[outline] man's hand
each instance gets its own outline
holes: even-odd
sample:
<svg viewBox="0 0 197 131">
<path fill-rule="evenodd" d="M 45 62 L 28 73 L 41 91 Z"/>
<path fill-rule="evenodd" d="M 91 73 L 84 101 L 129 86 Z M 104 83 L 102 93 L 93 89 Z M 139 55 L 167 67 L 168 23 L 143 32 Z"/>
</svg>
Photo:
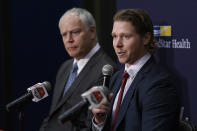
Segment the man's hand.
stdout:
<svg viewBox="0 0 197 131">
<path fill-rule="evenodd" d="M 104 122 L 106 118 L 107 114 L 110 110 L 110 103 L 112 99 L 113 95 L 113 93 L 110 93 L 108 97 L 108 101 L 105 103 L 104 103 L 101 105 L 97 107 L 92 109 L 92 113 L 94 114 L 94 120 L 95 124 L 99 124 Z"/>
</svg>

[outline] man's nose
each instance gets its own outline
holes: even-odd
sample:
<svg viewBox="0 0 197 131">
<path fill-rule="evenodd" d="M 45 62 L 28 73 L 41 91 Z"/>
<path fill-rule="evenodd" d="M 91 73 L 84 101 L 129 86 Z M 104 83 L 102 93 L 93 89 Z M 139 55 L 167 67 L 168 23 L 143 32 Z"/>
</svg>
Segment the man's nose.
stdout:
<svg viewBox="0 0 197 131">
<path fill-rule="evenodd" d="M 69 42 L 73 42 L 73 37 L 71 33 L 68 33 L 67 40 Z"/>
<path fill-rule="evenodd" d="M 123 43 L 122 38 L 123 37 L 117 37 L 116 41 L 116 45 L 117 47 L 121 47 L 122 45 L 122 41 Z"/>
</svg>

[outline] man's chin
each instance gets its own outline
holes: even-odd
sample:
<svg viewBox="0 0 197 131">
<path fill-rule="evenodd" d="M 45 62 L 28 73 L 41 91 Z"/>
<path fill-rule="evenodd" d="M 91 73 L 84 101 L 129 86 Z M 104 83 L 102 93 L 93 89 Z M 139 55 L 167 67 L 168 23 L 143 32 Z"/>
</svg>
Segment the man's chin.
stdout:
<svg viewBox="0 0 197 131">
<path fill-rule="evenodd" d="M 119 61 L 121 64 L 125 64 L 127 61 L 124 59 L 119 59 Z"/>
<path fill-rule="evenodd" d="M 69 56 L 74 58 L 78 56 L 77 55 L 76 53 L 72 53 L 68 52 Z"/>
</svg>

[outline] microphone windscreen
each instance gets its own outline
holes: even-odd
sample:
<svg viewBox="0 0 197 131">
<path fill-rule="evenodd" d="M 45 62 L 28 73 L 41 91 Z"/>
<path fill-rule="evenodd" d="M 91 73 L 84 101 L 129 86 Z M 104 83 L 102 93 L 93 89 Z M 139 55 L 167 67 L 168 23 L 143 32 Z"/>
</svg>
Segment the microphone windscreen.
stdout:
<svg viewBox="0 0 197 131">
<path fill-rule="evenodd" d="M 107 64 L 108 65 L 103 66 L 102 71 L 103 75 L 112 76 L 113 72 L 113 67 L 111 65 Z"/>
</svg>

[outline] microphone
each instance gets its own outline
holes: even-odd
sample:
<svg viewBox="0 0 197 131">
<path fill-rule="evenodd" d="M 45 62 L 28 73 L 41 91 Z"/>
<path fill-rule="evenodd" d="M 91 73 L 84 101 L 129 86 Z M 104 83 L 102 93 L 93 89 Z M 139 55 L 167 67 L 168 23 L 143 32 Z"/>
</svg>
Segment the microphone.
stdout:
<svg viewBox="0 0 197 131">
<path fill-rule="evenodd" d="M 27 101 L 32 99 L 33 102 L 37 102 L 43 99 L 48 96 L 48 92 L 51 90 L 51 86 L 50 82 L 45 81 L 42 83 L 38 83 L 28 88 L 27 91 L 29 93 L 27 93 L 13 101 L 6 105 L 6 108 L 8 112 L 14 109 L 16 109 L 20 108 L 25 104 L 26 104 Z"/>
<path fill-rule="evenodd" d="M 95 86 L 91 88 L 91 89 L 81 95 L 83 99 L 89 100 L 88 101 L 90 104 L 89 109 L 91 109 L 95 107 L 97 107 L 106 102 L 108 99 L 107 97 L 109 84 L 110 80 L 111 75 L 112 77 L 113 71 L 113 67 L 111 65 L 107 64 L 108 65 L 103 66 L 102 71 L 104 77 L 103 82 L 103 86 Z"/>
<path fill-rule="evenodd" d="M 107 100 L 107 95 L 108 91 L 107 87 L 109 87 L 109 84 L 110 78 L 113 73 L 113 67 L 111 65 L 107 64 L 108 65 L 103 66 L 102 71 L 104 79 L 103 82 L 103 86 L 95 86 L 93 87 L 89 90 L 82 94 L 81 96 L 83 99 L 83 100 L 71 108 L 66 111 L 58 117 L 59 122 L 62 124 L 69 120 L 71 120 L 75 114 L 81 110 L 81 109 L 90 104 L 89 109 L 93 109 L 91 108 L 96 107 L 106 102 Z"/>
<path fill-rule="evenodd" d="M 103 66 L 102 71 L 104 77 L 103 86 L 105 87 L 109 87 L 110 77 L 112 76 L 113 72 L 113 67 L 111 65 L 107 64 L 108 65 Z"/>
</svg>

